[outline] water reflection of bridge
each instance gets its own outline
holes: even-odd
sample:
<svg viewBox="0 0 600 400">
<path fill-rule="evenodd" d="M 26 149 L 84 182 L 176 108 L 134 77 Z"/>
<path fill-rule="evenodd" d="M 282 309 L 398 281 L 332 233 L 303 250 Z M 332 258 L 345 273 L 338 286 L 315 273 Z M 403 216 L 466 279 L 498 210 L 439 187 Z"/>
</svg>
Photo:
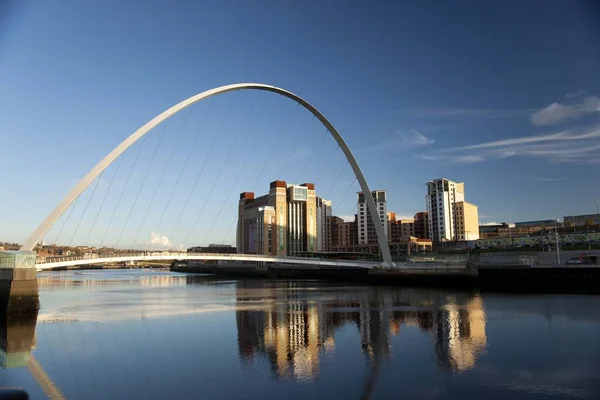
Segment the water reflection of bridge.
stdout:
<svg viewBox="0 0 600 400">
<path fill-rule="evenodd" d="M 37 319 L 37 312 L 31 312 L 16 316 L 6 315 L 0 318 L 0 367 L 5 368 L 22 367 L 27 366 L 31 374 L 47 396 L 51 399 L 64 399 L 63 395 L 33 355 L 32 351 L 37 347 L 35 331 Z"/>
<path fill-rule="evenodd" d="M 329 296 L 321 294 L 316 296 L 299 285 L 292 283 L 281 283 L 263 291 L 263 302 L 248 310 L 251 297 L 245 297 L 245 287 L 239 287 L 237 296 L 238 308 L 236 315 L 238 330 L 238 342 L 240 357 L 247 365 L 257 356 L 266 356 L 276 377 L 283 379 L 293 377 L 299 380 L 312 380 L 319 372 L 319 352 L 335 349 L 335 332 L 346 324 L 356 325 L 360 336 L 360 344 L 363 354 L 376 366 L 391 353 L 392 337 L 399 334 L 403 326 L 414 327 L 430 333 L 434 351 L 440 367 L 446 370 L 463 371 L 475 366 L 477 355 L 486 347 L 485 314 L 481 297 L 466 294 L 449 301 L 443 293 L 418 299 L 421 292 L 408 290 L 364 289 L 359 297 L 344 297 L 343 292 Z"/>
</svg>

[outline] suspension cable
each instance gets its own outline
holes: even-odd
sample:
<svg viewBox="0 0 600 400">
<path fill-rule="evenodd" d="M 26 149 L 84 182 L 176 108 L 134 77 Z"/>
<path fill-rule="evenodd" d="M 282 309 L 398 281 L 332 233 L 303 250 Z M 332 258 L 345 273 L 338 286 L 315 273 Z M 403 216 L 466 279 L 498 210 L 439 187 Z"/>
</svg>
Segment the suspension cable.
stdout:
<svg viewBox="0 0 600 400">
<path fill-rule="evenodd" d="M 342 204 L 345 199 L 356 181 L 357 181 L 356 176 L 342 197 L 336 209 L 336 211 L 339 211 L 339 206 L 340 208 Z M 332 209 L 332 213 L 333 215 L 333 211 Z"/>
<path fill-rule="evenodd" d="M 74 230 L 70 240 L 68 246 L 72 246 L 71 245 L 86 212 L 96 191 L 100 181 L 101 180 L 104 173 L 104 171 L 103 170 L 97 178 L 91 193 L 80 217 Z"/>
<path fill-rule="evenodd" d="M 113 183 L 115 180 L 120 168 L 124 155 L 120 155 L 115 172 L 112 178 L 106 191 L 103 199 L 92 224 L 85 241 L 84 244 L 87 245 L 92 232 L 95 226 L 102 209 L 103 208 L 109 192 L 112 187 Z"/>
<path fill-rule="evenodd" d="M 175 144 L 171 150 L 171 154 L 169 154 L 169 157 L 158 182 L 158 184 L 146 211 L 146 213 L 142 219 L 142 224 L 139 229 L 134 241 L 134 245 L 139 235 L 146 218 L 146 216 L 152 207 L 155 198 L 159 190 L 162 185 L 163 179 L 168 169 L 178 144 L 181 139 L 184 130 L 186 126 L 191 113 L 193 112 L 191 107 L 188 112 L 176 140 L 175 139 Z M 166 206 L 162 211 L 161 220 L 163 215 L 164 215 L 166 211 Z M 173 191 L 171 191 L 171 195 L 169 198 L 173 196 Z M 159 224 L 160 226 L 160 219 Z M 153 231 L 156 232 L 156 230 Z"/>
<path fill-rule="evenodd" d="M 240 130 L 239 130 L 234 142 L 229 148 L 229 150 L 227 154 L 224 162 L 221 167 L 217 176 L 213 181 L 211 188 L 208 193 L 209 193 L 209 198 L 212 193 L 224 169 L 228 162 L 235 147 L 238 142 L 241 135 L 243 128 L 243 124 Z M 193 233 L 199 220 L 202 215 L 208 201 L 204 201 L 202 205 L 199 213 L 195 220 L 191 230 L 183 243 L 187 244 L 189 239 Z"/>
<path fill-rule="evenodd" d="M 255 180 L 251 186 L 252 190 L 256 191 L 258 183 L 264 172 L 268 164 L 268 162 L 264 162 L 262 167 L 260 171 Z M 277 140 L 275 144 L 271 150 L 270 158 L 268 159 L 272 159 L 275 154 L 277 149 L 283 140 L 284 139 L 284 135 L 282 133 L 281 135 L 277 135 Z M 285 126 L 284 127 L 284 132 L 287 132 L 287 126 L 291 122 L 292 118 L 292 116 L 289 117 L 287 121 Z"/>
<path fill-rule="evenodd" d="M 195 178 L 194 182 L 191 188 L 190 193 L 187 198 L 183 206 L 180 210 L 178 217 L 175 222 L 174 226 L 168 238 L 173 236 L 178 225 L 180 221 L 192 195 L 198 183 L 204 168 L 204 166 L 210 156 L 219 136 L 222 129 L 222 125 L 221 128 L 218 132 L 209 150 L 207 157 L 202 165 L 202 166 Z M 214 103 L 214 97 L 213 97 L 206 115 L 202 123 L 197 136 L 196 135 L 196 140 L 200 137 L 203 131 L 210 112 Z M 227 112 L 226 119 L 228 114 L 232 107 L 235 98 L 233 99 Z M 191 154 L 191 150 L 188 155 L 188 159 Z M 194 142 L 195 147 L 196 142 Z M 187 160 L 186 163 L 187 166 Z"/>
<path fill-rule="evenodd" d="M 313 150 L 310 155 L 304 167 L 301 172 L 297 181 L 299 182 L 306 171 L 307 168 L 310 163 L 314 157 L 315 153 Z M 326 128 L 319 142 L 316 147 L 317 150 L 320 147 L 323 142 L 329 131 Z"/>
<path fill-rule="evenodd" d="M 342 168 L 338 174 L 338 175 L 334 181 L 335 182 L 331 185 L 330 186 L 328 191 L 324 198 L 328 197 L 332 190 L 335 186 L 338 183 L 339 179 L 346 168 L 349 164 L 349 161 L 348 163 L 347 159 Z"/>
<path fill-rule="evenodd" d="M 258 143 L 258 141 L 254 141 L 252 148 L 248 154 L 243 165 L 241 169 L 239 169 L 238 174 L 233 184 L 228 193 L 225 197 L 225 200 L 229 198 L 235 187 L 238 183 L 240 179 L 242 174 L 246 167 L 250 159 L 252 154 Z M 205 244 L 206 243 L 211 233 L 225 206 L 226 202 L 222 201 L 221 207 L 216 216 L 204 240 Z M 253 103 L 240 129 L 239 133 L 241 136 L 241 132 L 244 128 L 248 120 L 255 103 Z"/>
<path fill-rule="evenodd" d="M 67 217 L 61 227 L 54 241 L 55 245 L 57 243 L 59 239 L 62 232 L 70 218 L 72 213 L 76 206 L 79 200 L 80 196 L 76 196 L 78 197 L 75 200 L 75 201 L 71 207 L 67 216 Z"/>
<path fill-rule="evenodd" d="M 206 158 L 202 164 L 201 168 L 192 186 L 190 193 L 187 198 L 175 225 L 170 236 L 166 238 L 172 238 L 179 222 L 183 214 L 189 203 L 189 201 L 198 183 L 214 149 L 215 145 L 220 137 L 223 130 L 225 124 L 237 99 L 237 90 L 227 110 L 224 118 L 222 122 L 215 138 L 212 143 Z"/>
<path fill-rule="evenodd" d="M 294 156 L 303 138 L 302 135 L 298 135 L 298 140 L 297 140 L 293 151 L 291 156 L 287 158 L 282 169 L 279 174 L 277 179 L 280 180 L 283 175 L 283 173 L 287 167 L 290 161 Z M 281 135 L 285 136 L 289 127 L 289 123 L 288 123 L 285 128 Z M 294 115 L 293 113 L 288 122 L 291 122 L 292 118 Z M 296 109 L 300 106 L 300 105 L 301 104 L 297 103 Z M 313 114 L 313 119 L 316 118 Z"/>
<path fill-rule="evenodd" d="M 221 242 L 221 244 L 222 246 L 225 242 L 231 230 L 235 224 L 238 218 L 237 215 L 233 220 L 228 229 Z"/>
<path fill-rule="evenodd" d="M 340 147 L 336 143 L 336 148 L 335 146 L 334 150 L 328 159 L 328 160 L 320 172 L 317 176 L 322 176 L 325 171 L 331 162 L 333 160 L 334 156 Z"/>
<path fill-rule="evenodd" d="M 149 166 L 146 170 L 142 182 L 134 200 L 134 202 L 130 210 L 127 220 L 121 233 L 121 235 L 133 210 L 134 206 L 137 201 L 142 188 L 144 185 L 152 165 L 164 139 L 166 135 L 166 133 L 168 126 L 168 122 L 162 132 L 162 133 L 156 148 L 155 149 Z M 144 225 L 145 219 L 160 185 L 164 174 L 164 169 L 159 182 L 159 183 L 152 197 L 152 199 L 142 218 L 141 223 L 134 240 L 132 243 L 132 247 L 135 247 L 135 243 L 143 225 Z"/>
<path fill-rule="evenodd" d="M 256 176 L 254 181 L 251 186 L 251 190 L 256 191 L 258 183 L 260 179 L 264 173 L 269 162 L 264 162 L 260 171 Z M 275 154 L 277 149 L 283 140 L 285 135 L 281 135 L 277 135 L 277 139 L 274 146 L 271 148 L 270 155 L 269 159 L 272 159 Z M 237 220 L 237 216 L 230 226 L 224 238 L 223 237 L 222 245 L 225 241 L 227 236 L 233 227 L 233 226 Z M 287 132 L 287 126 L 292 121 L 292 115 L 287 120 L 283 130 Z"/>
<path fill-rule="evenodd" d="M 125 183 L 117 201 L 117 203 L 109 220 L 109 222 L 101 240 L 100 247 L 103 247 L 106 236 L 114 218 L 119 205 L 122 199 L 124 193 L 129 183 L 129 181 L 137 163 L 140 155 L 146 142 L 146 139 L 148 135 L 144 135 L 140 148 L 135 158 L 134 162 L 130 171 L 126 179 Z"/>
<path fill-rule="evenodd" d="M 202 127 L 196 136 L 195 134 L 194 140 L 190 149 L 186 156 L 184 163 L 180 172 L 177 178 L 173 189 L 170 193 L 167 203 L 161 214 L 156 227 L 155 232 L 158 232 L 163 219 L 166 213 L 166 211 L 169 207 L 173 198 L 174 194 L 177 190 L 179 186 L 182 176 L 189 161 L 190 157 L 194 150 L 199 139 Z M 205 116 L 205 120 L 206 119 L 211 109 L 214 102 L 214 96 L 211 100 L 210 105 Z M 203 128 L 204 122 L 202 126 Z"/>
<path fill-rule="evenodd" d="M 164 176 L 172 159 L 173 155 L 182 136 L 186 125 L 192 110 L 193 109 L 189 108 L 185 118 L 181 129 L 175 141 L 173 148 L 172 148 L 164 168 L 159 179 L 159 182 L 154 192 L 150 202 L 142 219 L 140 227 L 136 236 L 131 246 L 134 247 L 141 229 L 144 224 L 147 214 L 151 208 L 156 195 L 161 187 Z M 133 203 L 128 216 L 121 232 L 118 239 L 117 244 L 118 245 L 121 239 L 132 212 L 134 209 L 137 203 L 142 186 L 140 186 Z M 164 133 L 155 151 L 155 156 L 165 136 Z M 144 182 L 150 169 L 149 167 L 145 174 Z M 154 158 L 152 159 L 151 164 L 154 160 Z M 166 132 L 166 126 L 165 129 Z"/>
</svg>

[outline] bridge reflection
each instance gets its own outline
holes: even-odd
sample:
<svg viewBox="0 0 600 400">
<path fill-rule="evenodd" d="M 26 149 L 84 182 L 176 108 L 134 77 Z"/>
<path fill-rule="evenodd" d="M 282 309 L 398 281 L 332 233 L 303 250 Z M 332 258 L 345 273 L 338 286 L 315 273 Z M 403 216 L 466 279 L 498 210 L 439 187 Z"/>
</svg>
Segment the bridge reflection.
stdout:
<svg viewBox="0 0 600 400">
<path fill-rule="evenodd" d="M 477 357 L 486 347 L 485 312 L 481 298 L 475 295 L 453 293 L 453 298 L 442 292 L 426 292 L 415 290 L 393 290 L 382 288 L 364 288 L 359 295 L 345 295 L 343 289 L 324 288 L 318 295 L 296 283 L 278 283 L 265 290 L 263 284 L 252 291 L 252 282 L 239 282 L 237 292 L 238 307 L 236 313 L 239 355 L 244 365 L 249 365 L 258 357 L 266 357 L 275 376 L 280 379 L 313 380 L 319 372 L 320 353 L 335 350 L 335 333 L 346 325 L 355 326 L 358 332 L 362 354 L 372 363 L 374 369 L 391 354 L 393 337 L 399 335 L 403 328 L 416 329 L 430 333 L 432 348 L 440 368 L 453 371 L 464 371 L 474 367 Z M 256 290 L 262 291 L 261 301 L 256 302 Z M 358 290 L 354 289 L 350 292 L 355 294 Z"/>
<path fill-rule="evenodd" d="M 24 314 L 16 315 L 8 315 L 4 314 L 0 321 L 0 367 L 7 368 L 26 366 L 30 359 L 32 349 L 35 349 L 36 345 L 35 329 L 37 320 L 37 311 Z"/>
<path fill-rule="evenodd" d="M 5 312 L 0 320 L 0 367 L 5 368 L 12 368 L 27 367 L 31 375 L 42 389 L 48 398 L 53 399 L 64 399 L 63 395 L 43 368 L 33 355 L 32 351 L 36 349 L 37 345 L 36 340 L 36 328 L 38 313 L 37 311 L 23 313 L 13 313 Z"/>
</svg>

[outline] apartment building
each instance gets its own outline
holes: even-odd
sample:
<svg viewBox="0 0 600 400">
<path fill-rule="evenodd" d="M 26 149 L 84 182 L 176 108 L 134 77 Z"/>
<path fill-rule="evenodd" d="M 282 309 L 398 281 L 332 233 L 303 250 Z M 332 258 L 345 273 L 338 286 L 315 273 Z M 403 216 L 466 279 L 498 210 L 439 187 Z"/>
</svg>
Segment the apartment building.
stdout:
<svg viewBox="0 0 600 400">
<path fill-rule="evenodd" d="M 478 217 L 477 205 L 465 202 L 465 187 L 463 182 L 456 182 L 443 178 L 427 182 L 426 206 L 429 217 L 428 230 L 430 239 L 437 242 L 447 241 L 468 240 L 475 240 L 479 238 Z"/>
<path fill-rule="evenodd" d="M 357 192 L 357 211 L 358 244 L 374 244 L 378 243 L 375 227 L 367 206 L 365 197 L 362 192 Z M 386 238 L 388 234 L 387 211 L 386 190 L 376 190 L 371 192 L 372 197 L 375 202 L 379 219 L 378 223 L 382 225 Z"/>
<path fill-rule="evenodd" d="M 330 235 L 329 230 L 328 217 L 331 217 L 332 213 L 332 202 L 317 196 L 316 198 L 317 230 L 317 251 L 325 251 L 328 249 L 327 244 Z"/>
</svg>

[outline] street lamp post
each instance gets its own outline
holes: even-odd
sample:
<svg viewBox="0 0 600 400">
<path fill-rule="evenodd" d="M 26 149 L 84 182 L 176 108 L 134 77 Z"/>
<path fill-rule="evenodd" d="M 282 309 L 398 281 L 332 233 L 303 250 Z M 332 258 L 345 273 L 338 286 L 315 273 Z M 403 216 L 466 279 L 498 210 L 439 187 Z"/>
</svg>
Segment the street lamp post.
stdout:
<svg viewBox="0 0 600 400">
<path fill-rule="evenodd" d="M 558 235 L 557 220 L 554 221 L 555 231 L 555 235 L 557 254 L 557 258 L 558 264 L 560 267 L 561 263 L 560 255 L 559 242 Z"/>
</svg>

